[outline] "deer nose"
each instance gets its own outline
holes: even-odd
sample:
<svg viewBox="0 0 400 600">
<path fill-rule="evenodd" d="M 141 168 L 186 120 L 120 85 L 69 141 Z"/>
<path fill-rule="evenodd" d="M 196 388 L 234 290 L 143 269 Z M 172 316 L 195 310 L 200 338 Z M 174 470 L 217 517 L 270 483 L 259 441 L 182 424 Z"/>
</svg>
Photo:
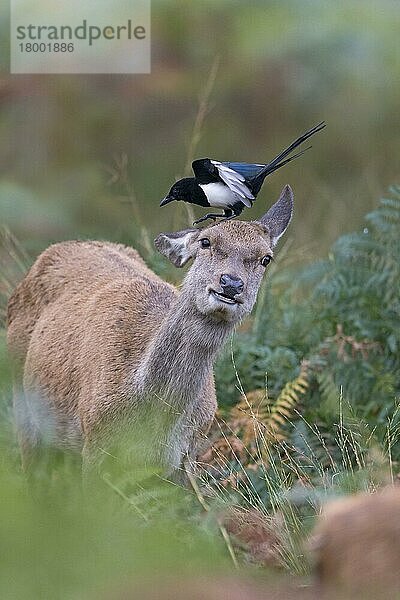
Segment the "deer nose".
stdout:
<svg viewBox="0 0 400 600">
<path fill-rule="evenodd" d="M 239 294 L 243 291 L 244 285 L 243 281 L 238 277 L 227 274 L 222 274 L 220 278 L 220 284 L 225 295 L 231 298 L 234 298 L 234 296 Z"/>
</svg>

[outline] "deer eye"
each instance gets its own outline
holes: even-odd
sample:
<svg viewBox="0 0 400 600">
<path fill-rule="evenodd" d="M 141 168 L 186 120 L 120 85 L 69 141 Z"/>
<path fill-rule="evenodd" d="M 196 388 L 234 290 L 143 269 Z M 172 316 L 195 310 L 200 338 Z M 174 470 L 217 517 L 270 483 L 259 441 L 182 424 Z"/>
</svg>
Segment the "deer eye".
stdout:
<svg viewBox="0 0 400 600">
<path fill-rule="evenodd" d="M 208 238 L 204 238 L 200 240 L 200 244 L 202 248 L 209 248 L 211 245 L 210 240 Z"/>
<path fill-rule="evenodd" d="M 267 267 L 267 266 L 271 261 L 273 256 L 267 255 L 263 257 L 260 262 L 263 267 Z"/>
</svg>

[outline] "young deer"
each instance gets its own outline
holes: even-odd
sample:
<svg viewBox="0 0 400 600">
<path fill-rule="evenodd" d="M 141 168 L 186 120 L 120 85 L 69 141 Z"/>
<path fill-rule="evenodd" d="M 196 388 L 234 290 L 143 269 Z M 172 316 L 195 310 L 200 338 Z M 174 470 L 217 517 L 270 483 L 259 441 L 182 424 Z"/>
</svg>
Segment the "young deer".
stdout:
<svg viewBox="0 0 400 600">
<path fill-rule="evenodd" d="M 399 598 L 400 580 L 400 486 L 388 486 L 375 493 L 362 493 L 329 502 L 324 508 L 314 530 L 311 546 L 315 553 L 317 573 L 321 585 L 325 591 L 335 591 L 334 597 L 345 598 L 366 598 L 371 600 Z"/>
<path fill-rule="evenodd" d="M 207 228 L 160 234 L 155 241 L 156 248 L 179 268 L 194 258 L 194 263 L 185 277 L 180 293 L 150 270 L 136 251 L 121 245 L 104 242 L 76 241 L 55 244 L 41 254 L 8 301 L 8 345 L 23 378 L 23 393 L 16 388 L 14 403 L 18 433 L 24 466 L 28 467 L 43 444 L 59 449 L 82 451 L 84 468 L 98 467 L 101 457 L 123 442 L 129 449 L 131 460 L 163 468 L 165 474 L 170 474 L 181 466 L 185 456 L 194 457 L 200 440 L 208 431 L 216 410 L 216 399 L 213 378 L 213 363 L 218 351 L 236 326 L 252 309 L 267 265 L 272 256 L 273 248 L 288 226 L 292 214 L 293 192 L 286 185 L 279 199 L 260 220 L 255 222 L 227 221 Z"/>
</svg>

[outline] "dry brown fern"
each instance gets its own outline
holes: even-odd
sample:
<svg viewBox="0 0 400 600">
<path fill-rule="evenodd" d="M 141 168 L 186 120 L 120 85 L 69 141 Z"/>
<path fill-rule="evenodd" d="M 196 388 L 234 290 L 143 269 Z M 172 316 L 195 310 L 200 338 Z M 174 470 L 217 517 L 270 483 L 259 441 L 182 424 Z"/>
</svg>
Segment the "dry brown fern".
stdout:
<svg viewBox="0 0 400 600">
<path fill-rule="evenodd" d="M 309 364 L 304 361 L 301 366 L 300 373 L 297 378 L 287 383 L 273 402 L 268 397 L 266 390 L 260 389 L 254 390 L 243 396 L 240 401 L 230 412 L 229 423 L 234 431 L 240 436 L 246 446 L 253 446 L 257 438 L 262 438 L 263 442 L 274 443 L 286 439 L 286 433 L 284 427 L 287 422 L 293 415 L 300 402 L 301 398 L 306 392 L 309 386 Z"/>
<path fill-rule="evenodd" d="M 310 367 L 308 362 L 303 361 L 298 377 L 286 384 L 274 401 L 269 398 L 265 389 L 256 389 L 242 396 L 240 401 L 230 411 L 226 419 L 219 418 L 214 431 L 214 440 L 210 448 L 202 458 L 202 462 L 220 469 L 226 468 L 232 460 L 239 461 L 245 469 L 256 469 L 261 461 L 265 464 L 268 460 L 269 449 L 272 445 L 284 442 L 288 438 L 285 426 L 299 408 L 300 403 L 309 386 Z"/>
</svg>

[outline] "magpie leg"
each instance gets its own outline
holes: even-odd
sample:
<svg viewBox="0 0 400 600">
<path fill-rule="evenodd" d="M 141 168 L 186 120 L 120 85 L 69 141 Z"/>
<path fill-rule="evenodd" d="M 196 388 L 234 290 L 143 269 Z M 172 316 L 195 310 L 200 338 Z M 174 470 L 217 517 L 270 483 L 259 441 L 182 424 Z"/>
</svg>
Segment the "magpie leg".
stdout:
<svg viewBox="0 0 400 600">
<path fill-rule="evenodd" d="M 209 213 L 207 214 L 201 218 L 193 222 L 193 226 L 200 223 L 206 221 L 204 220 L 212 219 L 214 222 L 217 218 L 221 218 L 225 217 L 225 213 L 221 214 L 211 213 Z"/>
<path fill-rule="evenodd" d="M 242 211 L 243 210 L 238 210 L 227 208 L 228 209 L 224 209 L 224 214 L 209 213 L 204 216 L 200 219 L 194 222 L 193 225 L 197 224 L 204 221 L 208 219 L 211 219 L 215 221 L 217 218 L 221 218 L 220 223 L 225 221 L 230 220 L 240 215 Z"/>
<path fill-rule="evenodd" d="M 239 213 L 233 209 L 225 209 L 224 212 L 224 218 L 222 218 L 220 222 L 222 222 L 233 219 L 234 218 L 239 215 L 241 211 Z"/>
<path fill-rule="evenodd" d="M 238 207 L 234 207 L 231 209 L 225 209 L 224 214 L 224 218 L 219 222 L 223 222 L 238 217 L 242 213 L 243 209 L 243 208 Z"/>
</svg>

